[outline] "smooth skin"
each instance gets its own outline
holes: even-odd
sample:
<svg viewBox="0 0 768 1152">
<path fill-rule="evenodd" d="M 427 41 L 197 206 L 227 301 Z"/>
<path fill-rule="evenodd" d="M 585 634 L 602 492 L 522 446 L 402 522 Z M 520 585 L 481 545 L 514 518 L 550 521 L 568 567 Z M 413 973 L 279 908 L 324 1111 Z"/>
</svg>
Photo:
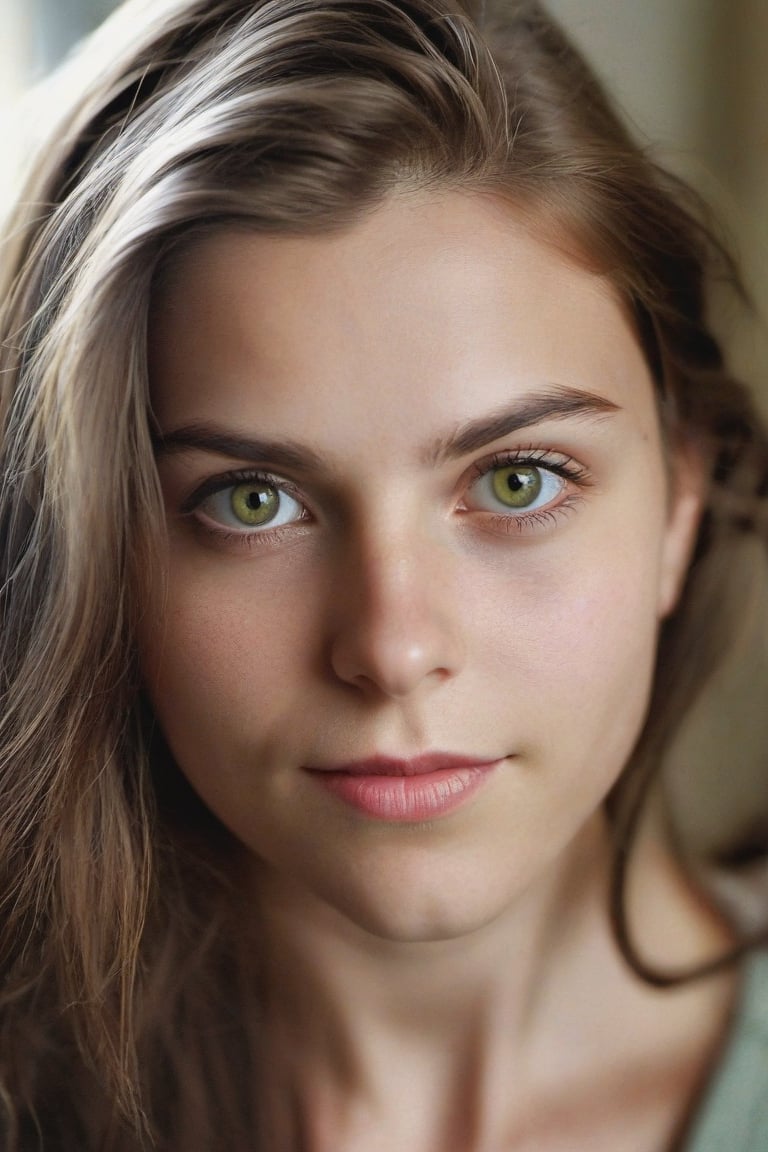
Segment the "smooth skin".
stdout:
<svg viewBox="0 0 768 1152">
<path fill-rule="evenodd" d="M 540 237 L 508 206 L 486 195 L 401 193 L 343 232 L 294 239 L 225 231 L 189 245 L 168 269 L 151 317 L 150 370 L 154 414 L 165 442 L 157 456 L 168 521 L 166 608 L 148 623 L 142 652 L 149 694 L 176 761 L 201 797 L 248 850 L 267 965 L 269 1076 L 260 1086 L 275 1146 L 324 1152 L 496 1152 L 500 1150 L 661 1152 L 670 1146 L 721 1033 L 732 993 L 728 979 L 665 995 L 642 986 L 620 961 L 608 931 L 605 888 L 609 862 L 603 800 L 629 758 L 646 713 L 659 623 L 676 605 L 700 512 L 700 469 L 691 448 L 665 460 L 651 379 L 632 327 L 609 282 Z M 436 750 L 501 761 L 468 803 L 431 821 L 404 824 L 367 817 L 322 787 L 310 771 L 378 754 L 405 757 Z M 661 962 L 693 962 L 723 943 L 725 931 L 651 835 L 642 846 L 634 916 L 647 952 Z"/>
</svg>

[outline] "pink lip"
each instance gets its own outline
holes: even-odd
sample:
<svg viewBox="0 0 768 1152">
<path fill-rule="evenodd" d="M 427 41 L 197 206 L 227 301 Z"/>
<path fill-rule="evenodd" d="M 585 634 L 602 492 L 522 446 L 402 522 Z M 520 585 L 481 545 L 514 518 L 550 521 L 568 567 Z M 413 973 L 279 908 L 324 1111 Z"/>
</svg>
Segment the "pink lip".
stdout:
<svg viewBox="0 0 768 1152">
<path fill-rule="evenodd" d="M 382 756 L 326 767 L 308 769 L 316 781 L 351 806 L 368 816 L 392 822 L 415 822 L 429 820 L 453 811 L 473 796 L 501 761 L 474 758 L 444 753 L 429 753 L 409 759 Z"/>
</svg>

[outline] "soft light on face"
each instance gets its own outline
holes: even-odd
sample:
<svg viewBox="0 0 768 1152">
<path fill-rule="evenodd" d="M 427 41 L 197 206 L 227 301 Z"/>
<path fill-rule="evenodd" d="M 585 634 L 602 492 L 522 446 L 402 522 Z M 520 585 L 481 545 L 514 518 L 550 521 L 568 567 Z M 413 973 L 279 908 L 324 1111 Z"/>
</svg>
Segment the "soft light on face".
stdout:
<svg viewBox="0 0 768 1152">
<path fill-rule="evenodd" d="M 397 197 L 345 232 L 309 238 L 274 238 L 237 232 L 199 241 L 174 267 L 153 316 L 150 364 L 155 413 L 166 442 L 157 459 L 167 507 L 169 592 L 166 612 L 147 626 L 143 658 L 151 698 L 176 761 L 206 803 L 270 870 L 382 936 L 414 939 L 458 934 L 494 917 L 548 870 L 589 823 L 630 755 L 646 711 L 659 619 L 673 604 L 695 528 L 695 498 L 670 499 L 651 383 L 633 331 L 608 285 L 530 234 L 506 207 L 477 195 Z M 377 756 L 408 758 L 436 751 L 498 764 L 459 802 L 429 819 L 391 820 L 349 803 L 319 771 Z"/>
</svg>

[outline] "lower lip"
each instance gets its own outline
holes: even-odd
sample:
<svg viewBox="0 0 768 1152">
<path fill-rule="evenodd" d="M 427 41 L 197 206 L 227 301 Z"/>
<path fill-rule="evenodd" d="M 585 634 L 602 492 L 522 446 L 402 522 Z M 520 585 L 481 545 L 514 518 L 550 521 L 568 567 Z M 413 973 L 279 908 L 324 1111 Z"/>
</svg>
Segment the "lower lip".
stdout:
<svg viewBox="0 0 768 1152">
<path fill-rule="evenodd" d="M 326 771 L 315 771 L 311 773 L 322 786 L 365 815 L 384 821 L 405 823 L 429 820 L 452 812 L 467 802 L 482 786 L 500 761 L 460 768 L 449 768 L 415 776 L 385 775 L 354 775 L 349 773 Z"/>
</svg>

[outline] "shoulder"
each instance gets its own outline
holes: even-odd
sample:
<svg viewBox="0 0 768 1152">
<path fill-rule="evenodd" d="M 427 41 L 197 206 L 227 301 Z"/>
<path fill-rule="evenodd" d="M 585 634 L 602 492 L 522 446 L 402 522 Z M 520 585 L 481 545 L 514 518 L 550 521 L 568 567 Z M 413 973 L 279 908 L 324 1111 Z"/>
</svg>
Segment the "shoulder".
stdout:
<svg viewBox="0 0 768 1152">
<path fill-rule="evenodd" d="M 726 1042 L 700 1105 L 685 1152 L 768 1152 L 768 951 L 754 953 L 745 965 L 740 993 Z"/>
</svg>

